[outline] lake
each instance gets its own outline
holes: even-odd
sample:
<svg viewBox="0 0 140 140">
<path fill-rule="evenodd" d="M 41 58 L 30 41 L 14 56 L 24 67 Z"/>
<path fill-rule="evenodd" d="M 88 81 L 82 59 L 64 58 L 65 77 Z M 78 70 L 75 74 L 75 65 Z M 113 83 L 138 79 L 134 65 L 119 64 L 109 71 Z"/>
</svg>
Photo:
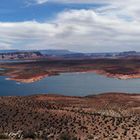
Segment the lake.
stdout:
<svg viewBox="0 0 140 140">
<path fill-rule="evenodd" d="M 40 81 L 34 83 L 26 84 L 18 83 L 14 81 L 4 80 L 7 78 L 3 76 L 0 77 L 0 94 L 1 96 L 5 96 L 10 95 L 10 96 L 17 95 L 27 95 L 44 93 L 57 94 L 80 96 L 84 96 L 92 94 L 96 94 L 108 92 L 121 92 L 136 93 L 140 93 L 140 79 L 122 80 L 120 80 L 112 78 L 108 78 L 104 76 L 95 74 L 93 73 L 67 73 L 57 76 L 53 76 L 45 78 Z"/>
</svg>

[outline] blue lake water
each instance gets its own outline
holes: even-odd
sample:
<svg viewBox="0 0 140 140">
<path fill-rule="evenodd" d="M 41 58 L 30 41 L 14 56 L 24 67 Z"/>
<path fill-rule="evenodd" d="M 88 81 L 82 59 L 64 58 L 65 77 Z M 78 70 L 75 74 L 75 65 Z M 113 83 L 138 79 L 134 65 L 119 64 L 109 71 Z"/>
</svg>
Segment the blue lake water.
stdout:
<svg viewBox="0 0 140 140">
<path fill-rule="evenodd" d="M 0 94 L 1 96 L 5 96 L 10 95 L 10 96 L 17 95 L 22 95 L 41 94 L 49 93 L 52 94 L 58 94 L 80 96 L 84 96 L 92 94 L 96 94 L 108 92 L 119 92 L 136 93 L 140 93 L 140 79 L 122 80 L 120 80 L 112 78 L 108 78 L 104 76 L 95 74 L 93 73 L 66 73 L 58 76 L 53 76 L 45 78 L 40 81 L 34 83 L 28 84 L 16 83 L 18 82 L 5 80 L 6 77 L 1 76 L 0 79 Z"/>
</svg>

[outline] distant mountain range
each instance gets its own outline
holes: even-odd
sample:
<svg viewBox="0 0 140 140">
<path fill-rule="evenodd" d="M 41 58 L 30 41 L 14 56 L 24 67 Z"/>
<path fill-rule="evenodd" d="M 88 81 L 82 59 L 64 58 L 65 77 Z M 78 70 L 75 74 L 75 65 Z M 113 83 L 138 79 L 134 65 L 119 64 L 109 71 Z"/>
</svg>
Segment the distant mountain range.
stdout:
<svg viewBox="0 0 140 140">
<path fill-rule="evenodd" d="M 74 52 L 67 50 L 0 50 L 0 54 L 5 53 L 19 53 L 23 52 L 21 53 L 26 52 L 39 52 L 43 55 L 59 55 L 72 54 L 76 53 L 78 52 Z"/>
<path fill-rule="evenodd" d="M 0 50 L 0 60 L 7 59 L 5 60 L 14 59 L 31 59 L 42 58 L 59 57 L 67 59 L 68 57 L 68 59 L 75 58 L 108 58 L 125 57 L 140 57 L 140 52 L 133 51 L 123 52 L 115 52 L 99 53 L 84 53 L 74 52 L 67 50 Z"/>
<path fill-rule="evenodd" d="M 49 55 L 59 55 L 72 54 L 73 54 L 77 52 L 73 52 L 68 50 L 40 50 L 38 51 L 42 54 Z"/>
<path fill-rule="evenodd" d="M 18 52 L 20 50 L 0 50 L 0 54 L 3 53 L 9 53 Z"/>
</svg>

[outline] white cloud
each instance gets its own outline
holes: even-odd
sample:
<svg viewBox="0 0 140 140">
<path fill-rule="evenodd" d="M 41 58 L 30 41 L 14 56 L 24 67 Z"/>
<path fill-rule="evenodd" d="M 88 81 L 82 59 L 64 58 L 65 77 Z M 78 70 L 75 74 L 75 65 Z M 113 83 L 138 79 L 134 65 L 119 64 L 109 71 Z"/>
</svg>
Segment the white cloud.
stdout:
<svg viewBox="0 0 140 140">
<path fill-rule="evenodd" d="M 126 13 L 129 18 L 131 15 L 134 19 L 139 18 L 140 9 L 139 4 L 140 6 L 140 1 L 138 0 L 126 0 L 128 1 L 120 0 L 33 0 L 38 4 L 42 4 L 47 2 L 51 2 L 52 4 L 52 2 L 65 3 L 82 4 L 86 4 L 84 3 L 91 4 L 102 4 L 102 8 L 101 9 L 105 11 L 109 11 L 108 12 L 110 15 L 113 11 L 113 15 L 115 13 L 118 13 L 124 16 L 126 16 Z"/>
<path fill-rule="evenodd" d="M 38 4 L 42 4 L 48 2 L 48 0 L 36 0 L 37 5 Z"/>
<path fill-rule="evenodd" d="M 88 3 L 104 3 L 108 4 L 96 9 L 82 10 L 71 10 L 60 13 L 58 15 L 55 19 L 50 22 L 41 23 L 34 21 L 23 22 L 13 23 L 0 23 L 0 40 L 1 44 L 6 48 L 10 48 L 15 47 L 23 49 L 39 49 L 56 48 L 69 49 L 79 51 L 114 51 L 135 50 L 140 51 L 140 20 L 139 15 L 140 9 L 139 7 L 140 1 L 136 0 L 128 0 L 127 2 L 120 0 L 115 1 L 109 0 L 99 0 L 101 1 L 93 0 L 86 1 L 82 0 L 70 0 L 72 1 L 64 0 L 53 0 L 51 1 L 63 2 Z M 46 1 L 38 0 L 38 4 Z"/>
<path fill-rule="evenodd" d="M 48 2 L 54 2 L 67 3 L 93 3 L 94 0 L 34 0 L 36 3 L 41 4 Z"/>
</svg>

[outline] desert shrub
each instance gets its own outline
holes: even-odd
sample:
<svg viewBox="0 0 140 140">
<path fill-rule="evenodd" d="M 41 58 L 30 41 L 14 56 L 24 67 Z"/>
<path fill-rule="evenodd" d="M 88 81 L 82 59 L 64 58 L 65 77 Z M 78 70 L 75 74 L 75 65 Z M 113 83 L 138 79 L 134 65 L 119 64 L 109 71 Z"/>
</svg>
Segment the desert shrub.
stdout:
<svg viewBox="0 0 140 140">
<path fill-rule="evenodd" d="M 65 133 L 66 134 L 61 134 L 60 139 L 61 140 L 70 140 L 70 136 L 69 135 Z"/>
<path fill-rule="evenodd" d="M 0 139 L 9 139 L 9 137 L 8 136 L 4 134 L 0 134 Z"/>
<path fill-rule="evenodd" d="M 89 135 L 88 138 L 90 140 L 90 139 L 94 139 L 94 136 L 93 135 Z"/>
<path fill-rule="evenodd" d="M 35 139 L 36 137 L 35 133 L 31 131 L 24 131 L 23 134 L 23 138 L 25 139 L 30 138 L 31 139 Z"/>
<path fill-rule="evenodd" d="M 79 140 L 75 137 L 74 137 L 72 138 L 70 139 L 72 140 Z"/>
<path fill-rule="evenodd" d="M 75 137 L 73 137 L 66 133 L 62 134 L 61 133 L 60 140 L 77 140 L 77 138 Z"/>
</svg>

